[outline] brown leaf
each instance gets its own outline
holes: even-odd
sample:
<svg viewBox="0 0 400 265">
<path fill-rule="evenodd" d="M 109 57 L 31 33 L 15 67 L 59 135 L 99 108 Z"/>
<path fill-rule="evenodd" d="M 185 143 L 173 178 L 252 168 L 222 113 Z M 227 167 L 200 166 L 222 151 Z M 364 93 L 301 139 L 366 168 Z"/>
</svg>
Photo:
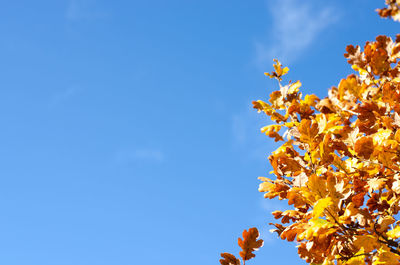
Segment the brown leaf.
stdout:
<svg viewBox="0 0 400 265">
<path fill-rule="evenodd" d="M 365 62 L 362 55 L 360 48 L 361 47 L 357 45 L 355 48 L 353 45 L 348 45 L 346 48 L 347 53 L 343 55 L 345 56 L 344 57 L 348 59 L 348 63 L 352 65 L 354 65 L 354 64 L 362 68 L 365 66 Z"/>
<path fill-rule="evenodd" d="M 221 257 L 224 259 L 220 259 L 220 261 L 221 265 L 240 265 L 240 260 L 238 259 L 233 255 L 229 253 L 221 253 Z"/>
<path fill-rule="evenodd" d="M 244 239 L 238 238 L 238 244 L 242 249 L 243 250 L 239 253 L 243 260 L 248 260 L 256 256 L 252 252 L 263 246 L 263 240 L 261 239 L 257 240 L 259 236 L 259 233 L 257 228 L 250 228 L 248 231 L 244 230 L 242 234 L 243 238 Z"/>
<path fill-rule="evenodd" d="M 364 158 L 369 159 L 374 150 L 374 148 L 373 139 L 370 137 L 363 137 L 356 141 L 356 142 L 354 147 L 355 151 L 359 156 Z"/>
<path fill-rule="evenodd" d="M 352 201 L 357 208 L 362 206 L 364 202 L 364 199 L 365 193 L 360 193 L 352 197 Z"/>
</svg>

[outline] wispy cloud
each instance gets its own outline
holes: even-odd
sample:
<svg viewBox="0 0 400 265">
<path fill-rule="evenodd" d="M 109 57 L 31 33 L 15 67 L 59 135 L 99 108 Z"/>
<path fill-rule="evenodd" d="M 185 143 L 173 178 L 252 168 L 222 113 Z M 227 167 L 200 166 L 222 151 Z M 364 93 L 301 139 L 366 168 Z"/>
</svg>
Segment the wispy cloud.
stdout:
<svg viewBox="0 0 400 265">
<path fill-rule="evenodd" d="M 161 150 L 152 148 L 137 148 L 135 149 L 130 149 L 120 150 L 116 153 L 115 158 L 116 162 L 119 163 L 126 163 L 139 161 L 156 162 L 163 162 L 165 158 L 164 154 Z"/>
<path fill-rule="evenodd" d="M 70 0 L 67 7 L 66 12 L 66 16 L 67 20 L 72 21 L 89 20 L 100 19 L 108 17 L 109 15 L 108 13 L 102 10 L 100 10 L 98 4 L 96 0 Z"/>
<path fill-rule="evenodd" d="M 321 32 L 330 25 L 334 23 L 338 18 L 336 10 L 332 7 L 328 7 L 318 8 L 314 1 L 290 0 L 280 0 L 279 3 L 275 1 L 271 1 L 269 8 L 272 19 L 271 31 L 267 41 L 257 41 L 256 46 L 257 60 L 259 64 L 269 63 L 273 58 L 277 58 L 286 64 L 291 62 L 298 58 L 305 50 L 311 46 Z"/>
</svg>

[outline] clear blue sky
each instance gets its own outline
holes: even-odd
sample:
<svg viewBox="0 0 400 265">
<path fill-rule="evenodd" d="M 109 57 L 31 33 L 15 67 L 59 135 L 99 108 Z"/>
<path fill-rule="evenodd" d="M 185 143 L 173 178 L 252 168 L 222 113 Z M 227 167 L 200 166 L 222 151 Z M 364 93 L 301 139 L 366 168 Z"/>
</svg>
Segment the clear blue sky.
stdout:
<svg viewBox="0 0 400 265">
<path fill-rule="evenodd" d="M 238 253 L 237 238 L 246 227 L 258 226 L 266 243 L 249 264 L 302 264 L 293 245 L 279 240 L 269 232 L 270 212 L 282 206 L 278 201 L 266 201 L 258 191 L 258 176 L 267 176 L 270 169 L 267 157 L 276 145 L 258 131 L 268 120 L 251 109 L 251 100 L 263 98 L 277 85 L 264 77 L 263 72 L 271 70 L 272 58 L 278 57 L 291 68 L 288 78 L 302 81 L 304 90 L 324 97 L 329 87 L 351 72 L 343 56 L 347 44 L 363 44 L 381 34 L 393 35 L 400 31 L 400 24 L 381 19 L 374 12 L 384 1 L 369 0 L 323 1 L 316 0 L 242 1 L 190 0 L 114 1 L 98 0 L 2 1 L 0 12 L 0 122 L 0 264 L 15 265 L 190 265 L 218 264 L 219 253 L 229 251 Z"/>
</svg>

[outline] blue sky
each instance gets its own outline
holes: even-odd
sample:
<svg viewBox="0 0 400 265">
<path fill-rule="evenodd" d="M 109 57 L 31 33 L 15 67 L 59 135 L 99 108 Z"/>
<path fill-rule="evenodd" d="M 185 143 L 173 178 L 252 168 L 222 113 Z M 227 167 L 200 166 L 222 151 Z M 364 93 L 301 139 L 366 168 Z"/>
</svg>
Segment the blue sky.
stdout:
<svg viewBox="0 0 400 265">
<path fill-rule="evenodd" d="M 281 241 L 269 232 L 270 212 L 282 206 L 279 201 L 266 201 L 258 191 L 258 176 L 267 176 L 270 169 L 267 157 L 276 145 L 258 131 L 268 120 L 251 109 L 251 101 L 264 98 L 277 86 L 262 74 L 271 70 L 272 58 L 277 57 L 291 68 L 289 79 L 303 81 L 303 91 L 325 97 L 329 88 L 352 71 L 343 57 L 347 44 L 363 44 L 381 34 L 393 36 L 400 31 L 400 24 L 381 19 L 373 12 L 385 1 L 361 0 L 332 1 L 271 0 L 239 1 L 194 0 L 112 1 L 99 0 L 21 1 L 3 1 L 0 11 L 0 118 L 2 123 L 0 156 L 0 263 L 10 265 L 89 265 L 218 264 L 220 252 L 238 253 L 237 240 L 243 229 L 257 225 L 266 244 L 248 264 L 302 264 L 294 245 Z"/>
</svg>

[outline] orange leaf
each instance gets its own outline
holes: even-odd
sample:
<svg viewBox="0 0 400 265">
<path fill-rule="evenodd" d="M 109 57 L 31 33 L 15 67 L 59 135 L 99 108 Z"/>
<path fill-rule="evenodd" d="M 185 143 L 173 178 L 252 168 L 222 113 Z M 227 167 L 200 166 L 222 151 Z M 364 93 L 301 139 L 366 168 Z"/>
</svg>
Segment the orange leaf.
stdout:
<svg viewBox="0 0 400 265">
<path fill-rule="evenodd" d="M 256 228 L 250 228 L 248 231 L 244 230 L 242 234 L 243 238 L 243 239 L 239 238 L 238 240 L 238 244 L 242 249 L 243 250 L 239 253 L 243 260 L 248 260 L 256 256 L 252 252 L 263 246 L 263 241 L 262 239 L 258 239 L 259 235 L 258 229 Z"/>
</svg>

